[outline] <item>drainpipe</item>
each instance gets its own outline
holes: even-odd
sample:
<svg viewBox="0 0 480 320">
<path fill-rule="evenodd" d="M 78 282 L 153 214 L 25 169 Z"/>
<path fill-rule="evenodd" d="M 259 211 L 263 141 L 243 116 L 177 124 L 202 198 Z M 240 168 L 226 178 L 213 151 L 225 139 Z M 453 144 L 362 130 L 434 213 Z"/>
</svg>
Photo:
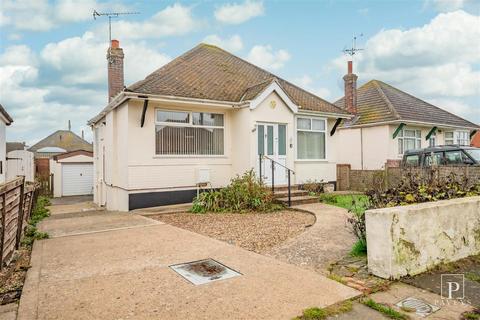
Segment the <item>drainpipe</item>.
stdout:
<svg viewBox="0 0 480 320">
<path fill-rule="evenodd" d="M 363 143 L 363 128 L 360 128 L 360 133 L 361 139 L 360 143 L 361 147 L 361 169 L 364 170 L 364 160 Z"/>
</svg>

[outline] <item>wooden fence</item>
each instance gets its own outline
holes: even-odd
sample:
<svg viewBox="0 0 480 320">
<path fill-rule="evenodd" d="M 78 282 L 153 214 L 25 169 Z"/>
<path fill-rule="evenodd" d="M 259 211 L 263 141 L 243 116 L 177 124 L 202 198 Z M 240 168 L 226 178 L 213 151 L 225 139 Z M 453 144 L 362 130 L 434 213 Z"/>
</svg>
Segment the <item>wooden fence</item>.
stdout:
<svg viewBox="0 0 480 320">
<path fill-rule="evenodd" d="M 365 191 L 375 187 L 390 188 L 397 186 L 407 174 L 415 174 L 421 179 L 442 179 L 447 177 L 453 173 L 459 179 L 468 178 L 469 183 L 477 183 L 480 179 L 480 166 L 439 166 L 432 168 L 411 168 L 393 167 L 380 170 L 352 170 L 349 164 L 337 164 L 337 190 Z"/>
<path fill-rule="evenodd" d="M 0 271 L 6 265 L 10 264 L 14 251 L 19 248 L 21 239 L 27 226 L 27 223 L 31 215 L 38 193 L 37 184 L 29 183 L 25 183 L 24 177 L 19 177 L 4 184 L 0 185 L 0 208 L 1 212 L 0 235 Z"/>
<path fill-rule="evenodd" d="M 38 175 L 34 178 L 38 184 L 39 191 L 39 195 L 50 197 L 52 197 L 54 192 L 53 185 L 54 174 L 50 174 L 48 175 Z"/>
</svg>

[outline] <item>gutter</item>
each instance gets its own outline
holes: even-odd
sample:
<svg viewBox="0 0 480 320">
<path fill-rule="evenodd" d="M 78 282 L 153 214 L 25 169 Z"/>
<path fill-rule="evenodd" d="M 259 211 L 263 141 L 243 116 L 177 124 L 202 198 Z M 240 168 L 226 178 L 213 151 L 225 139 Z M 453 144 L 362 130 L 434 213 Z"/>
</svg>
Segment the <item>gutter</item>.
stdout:
<svg viewBox="0 0 480 320">
<path fill-rule="evenodd" d="M 140 100 L 147 100 L 161 102 L 169 102 L 174 101 L 179 103 L 207 105 L 211 107 L 230 108 L 242 108 L 249 107 L 250 101 L 235 102 L 204 99 L 183 97 L 163 95 L 148 94 L 125 91 L 122 91 L 97 115 L 86 123 L 91 126 L 92 126 L 99 122 L 105 115 L 126 101 L 131 99 Z M 320 112 L 308 110 L 302 110 L 299 108 L 298 114 L 307 114 L 324 116 L 326 117 L 343 118 L 347 119 L 353 116 L 349 114 L 341 114 L 324 112 Z"/>
<path fill-rule="evenodd" d="M 479 130 L 480 126 L 477 127 L 465 126 L 454 125 L 438 123 L 432 123 L 419 121 L 403 120 L 399 119 L 401 120 L 396 120 L 379 122 L 371 123 L 360 125 L 350 125 L 352 126 L 337 128 L 340 129 L 348 129 L 355 128 L 370 127 L 387 124 L 401 124 L 399 123 L 413 124 L 427 126 L 435 126 L 443 128 L 450 128 L 454 129 L 459 128 L 463 128 L 473 130 Z"/>
</svg>

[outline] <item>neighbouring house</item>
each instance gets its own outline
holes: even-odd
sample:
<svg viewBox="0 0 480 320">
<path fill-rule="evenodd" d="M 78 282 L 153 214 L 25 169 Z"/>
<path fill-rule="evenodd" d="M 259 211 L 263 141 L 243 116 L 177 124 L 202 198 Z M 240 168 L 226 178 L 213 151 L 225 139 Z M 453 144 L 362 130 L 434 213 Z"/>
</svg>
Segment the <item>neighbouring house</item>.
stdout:
<svg viewBox="0 0 480 320">
<path fill-rule="evenodd" d="M 386 166 L 398 166 L 405 150 L 416 149 L 432 146 L 456 144 L 469 146 L 471 139 L 480 128 L 477 124 L 471 122 L 413 96 L 379 80 L 371 80 L 357 89 L 356 85 L 357 77 L 352 71 L 352 61 L 348 62 L 348 73 L 344 76 L 345 86 L 345 96 L 335 102 L 335 105 L 355 115 L 352 119 L 344 121 L 339 128 L 338 133 L 342 146 L 338 151 L 338 163 L 350 164 L 352 169 L 379 169 Z"/>
<path fill-rule="evenodd" d="M 475 135 L 473 137 L 471 142 L 471 146 L 475 147 L 480 148 L 480 131 L 477 131 Z"/>
<path fill-rule="evenodd" d="M 49 163 L 50 171 L 53 175 L 53 197 L 84 195 L 89 195 L 93 194 L 93 151 L 77 150 L 56 155 L 49 159 Z"/>
<path fill-rule="evenodd" d="M 4 183 L 6 180 L 6 126 L 8 126 L 14 121 L 1 104 L 0 105 L 0 183 Z"/>
<path fill-rule="evenodd" d="M 291 184 L 300 184 L 310 180 L 336 182 L 337 149 L 340 143 L 335 130 L 340 121 L 351 116 L 348 112 L 289 82 L 217 47 L 205 44 L 199 45 L 152 73 L 142 80 L 124 89 L 123 76 L 123 52 L 117 40 L 113 40 L 106 56 L 108 60 L 109 104 L 89 122 L 94 134 L 94 201 L 112 210 L 130 210 L 136 208 L 190 202 L 197 193 L 198 188 L 219 188 L 228 184 L 231 178 L 253 168 L 267 184 L 285 185 L 289 182 L 286 167 L 295 171 L 291 176 Z M 264 154 L 278 163 L 272 175 L 271 161 L 267 159 L 259 160 Z"/>
<path fill-rule="evenodd" d="M 24 142 L 6 142 L 6 153 L 8 153 L 11 151 L 22 150 L 26 150 L 27 148 L 26 143 Z"/>
<path fill-rule="evenodd" d="M 92 144 L 88 142 L 70 130 L 70 123 L 69 125 L 69 130 L 58 130 L 38 142 L 29 148 L 28 151 L 34 152 L 35 162 L 35 174 L 39 176 L 48 176 L 50 173 L 50 159 L 55 156 L 67 152 L 82 150 L 92 152 L 93 148 Z"/>
</svg>

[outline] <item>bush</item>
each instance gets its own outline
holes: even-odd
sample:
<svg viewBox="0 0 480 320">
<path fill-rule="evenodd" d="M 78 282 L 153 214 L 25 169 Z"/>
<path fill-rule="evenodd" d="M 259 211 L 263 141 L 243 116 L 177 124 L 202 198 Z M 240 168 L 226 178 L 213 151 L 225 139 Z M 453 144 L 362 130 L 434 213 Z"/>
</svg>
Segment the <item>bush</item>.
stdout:
<svg viewBox="0 0 480 320">
<path fill-rule="evenodd" d="M 253 170 L 249 170 L 241 176 L 237 175 L 230 183 L 227 187 L 216 191 L 210 191 L 202 193 L 194 199 L 192 207 L 190 211 L 195 213 L 216 212 L 223 212 L 227 211 L 236 212 L 259 211 L 270 211 L 277 210 L 284 207 L 275 203 L 272 194 L 256 176 Z"/>
<path fill-rule="evenodd" d="M 373 189 L 367 192 L 370 200 L 372 208 L 380 208 L 397 206 L 434 201 L 480 195 L 480 182 L 471 183 L 467 177 L 459 178 L 452 172 L 445 178 L 437 178 L 436 170 L 429 170 L 427 176 L 422 176 L 417 173 L 410 172 L 405 175 L 397 187 L 392 188 L 385 190 L 377 189 Z"/>
<path fill-rule="evenodd" d="M 323 180 L 319 181 L 315 180 L 308 180 L 302 185 L 302 189 L 309 192 L 310 193 L 315 193 L 315 194 L 319 193 L 323 193 L 324 189 L 324 184 Z"/>
<path fill-rule="evenodd" d="M 480 182 L 471 183 L 465 176 L 459 180 L 453 172 L 445 178 L 438 178 L 434 169 L 428 171 L 426 176 L 422 176 L 417 173 L 409 172 L 404 176 L 398 186 L 385 190 L 379 184 L 376 189 L 372 189 L 366 192 L 368 198 L 352 198 L 352 203 L 348 207 L 351 216 L 347 219 L 351 226 L 353 232 L 358 240 L 352 249 L 351 254 L 359 253 L 366 249 L 367 244 L 366 240 L 365 211 L 369 209 L 391 207 L 426 202 L 480 195 Z M 330 199 L 325 199 L 327 203 Z M 340 201 L 335 198 L 335 201 Z M 337 203 L 336 205 L 343 206 Z"/>
</svg>

